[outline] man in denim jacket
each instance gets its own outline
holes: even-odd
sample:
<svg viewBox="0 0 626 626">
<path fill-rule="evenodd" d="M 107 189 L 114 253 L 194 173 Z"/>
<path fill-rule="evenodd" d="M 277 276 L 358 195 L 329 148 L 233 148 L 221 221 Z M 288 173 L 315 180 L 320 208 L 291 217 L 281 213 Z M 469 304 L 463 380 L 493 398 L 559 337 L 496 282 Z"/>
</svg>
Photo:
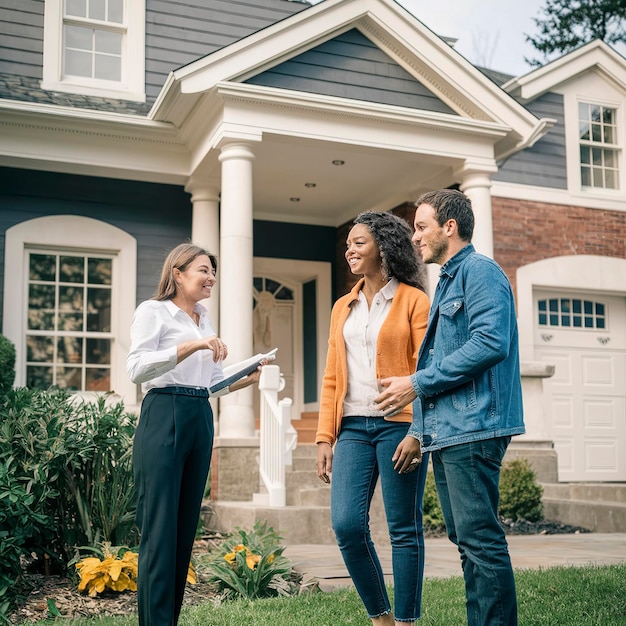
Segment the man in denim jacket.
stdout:
<svg viewBox="0 0 626 626">
<path fill-rule="evenodd" d="M 490 258 L 477 254 L 471 243 L 474 221 L 470 200 L 459 191 L 447 189 L 423 194 L 416 203 L 414 243 L 418 246 L 424 262 L 442 265 L 440 277 L 432 302 L 427 331 L 420 350 L 416 373 L 408 377 L 395 377 L 381 381 L 386 390 L 376 399 L 383 410 L 394 410 L 413 401 L 413 422 L 408 433 L 421 442 L 422 452 L 431 451 L 435 480 L 449 539 L 458 546 L 465 582 L 468 626 L 509 626 L 518 624 L 515 583 L 505 534 L 498 521 L 499 483 L 501 463 L 511 437 L 524 432 L 516 312 L 511 286 L 502 269 Z"/>
</svg>

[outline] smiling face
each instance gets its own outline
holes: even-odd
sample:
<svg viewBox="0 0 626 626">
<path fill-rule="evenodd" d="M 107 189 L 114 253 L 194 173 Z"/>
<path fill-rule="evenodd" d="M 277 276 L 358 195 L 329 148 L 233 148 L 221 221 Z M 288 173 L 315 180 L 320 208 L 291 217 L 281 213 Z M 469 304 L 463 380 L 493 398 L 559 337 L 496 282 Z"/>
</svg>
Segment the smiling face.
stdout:
<svg viewBox="0 0 626 626">
<path fill-rule="evenodd" d="M 380 274 L 381 270 L 381 261 L 379 249 L 368 227 L 363 224 L 356 224 L 349 232 L 346 242 L 346 247 L 345 257 L 353 274 L 366 275 Z"/>
<path fill-rule="evenodd" d="M 204 255 L 199 255 L 189 263 L 184 270 L 174 268 L 174 276 L 177 287 L 177 295 L 181 296 L 187 301 L 197 302 L 203 299 L 210 297 L 212 288 L 216 282 L 215 271 L 208 256 Z"/>
<path fill-rule="evenodd" d="M 452 256 L 450 253 L 450 240 L 446 233 L 446 225 L 440 226 L 436 218 L 435 209 L 430 205 L 422 203 L 418 206 L 415 214 L 414 225 L 415 231 L 413 235 L 412 240 L 418 249 L 424 263 L 433 263 L 442 265 Z"/>
</svg>

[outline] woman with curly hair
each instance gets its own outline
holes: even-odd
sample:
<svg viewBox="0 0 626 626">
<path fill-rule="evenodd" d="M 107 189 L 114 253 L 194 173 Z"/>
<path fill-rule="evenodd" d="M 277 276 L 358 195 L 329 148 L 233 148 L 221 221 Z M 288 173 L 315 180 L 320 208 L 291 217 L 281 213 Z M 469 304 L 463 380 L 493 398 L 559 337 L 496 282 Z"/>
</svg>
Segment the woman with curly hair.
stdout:
<svg viewBox="0 0 626 626">
<path fill-rule="evenodd" d="M 390 213 L 370 211 L 360 214 L 348 234 L 345 257 L 352 273 L 362 276 L 352 290 L 336 302 L 332 311 L 326 366 L 322 384 L 318 427 L 316 436 L 318 478 L 331 485 L 331 516 L 333 529 L 346 566 L 370 618 L 375 625 L 412 624 L 420 617 L 424 560 L 424 541 L 422 519 L 422 503 L 428 459 L 422 458 L 419 441 L 406 434 L 413 418 L 411 405 L 397 411 L 380 409 L 377 400 L 389 376 L 407 376 L 415 371 L 417 356 L 427 326 L 429 303 L 420 280 L 420 261 L 411 241 L 412 232 L 406 222 Z M 374 489 L 380 477 L 381 486 L 392 551 L 395 617 L 392 613 L 381 566 L 372 541 L 369 526 L 369 511 Z"/>
</svg>

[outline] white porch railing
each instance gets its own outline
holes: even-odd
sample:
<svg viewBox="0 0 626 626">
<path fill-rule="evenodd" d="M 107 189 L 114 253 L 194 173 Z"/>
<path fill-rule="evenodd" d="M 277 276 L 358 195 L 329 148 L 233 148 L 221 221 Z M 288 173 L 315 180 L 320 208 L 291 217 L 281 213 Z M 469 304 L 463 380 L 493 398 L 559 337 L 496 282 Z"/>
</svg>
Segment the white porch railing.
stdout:
<svg viewBox="0 0 626 626">
<path fill-rule="evenodd" d="M 260 398 L 260 453 L 259 457 L 260 477 L 267 492 L 254 494 L 253 501 L 259 504 L 266 504 L 273 507 L 286 507 L 285 465 L 292 465 L 292 452 L 297 446 L 297 433 L 291 423 L 292 398 L 284 398 L 278 402 L 278 394 L 284 387 L 284 380 L 281 375 L 279 365 L 267 365 L 262 368 L 259 382 Z"/>
</svg>

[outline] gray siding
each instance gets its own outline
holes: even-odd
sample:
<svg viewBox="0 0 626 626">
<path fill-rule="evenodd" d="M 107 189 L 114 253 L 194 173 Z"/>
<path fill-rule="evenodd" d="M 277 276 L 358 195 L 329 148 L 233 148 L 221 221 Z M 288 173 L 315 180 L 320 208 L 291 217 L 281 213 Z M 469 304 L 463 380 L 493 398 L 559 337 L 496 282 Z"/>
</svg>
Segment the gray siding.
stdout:
<svg viewBox="0 0 626 626">
<path fill-rule="evenodd" d="M 0 10 L 0 73 L 13 74 L 25 77 L 41 79 L 43 62 L 43 44 L 44 2 L 40 0 L 3 0 Z"/>
<path fill-rule="evenodd" d="M 53 215 L 78 215 L 103 221 L 118 227 L 137 239 L 137 302 L 150 298 L 156 287 L 163 261 L 168 251 L 176 245 L 189 239 L 191 235 L 192 208 L 189 196 L 182 187 L 99 178 L 7 168 L 0 168 L 0 302 L 2 297 L 4 276 L 5 232 L 9 227 L 32 218 Z"/>
<path fill-rule="evenodd" d="M 563 96 L 553 93 L 547 93 L 525 106 L 539 118 L 547 117 L 557 119 L 557 124 L 541 139 L 532 147 L 512 156 L 501 165 L 498 173 L 493 176 L 493 180 L 560 189 L 567 189 L 565 136 Z"/>
<path fill-rule="evenodd" d="M 247 83 L 321 94 L 451 114 L 455 114 L 450 108 L 357 30 L 353 29 L 321 45 L 246 81 Z"/>
<path fill-rule="evenodd" d="M 160 91 L 169 72 L 196 60 L 302 10 L 310 7 L 307 3 L 283 0 L 200 0 L 147 0 L 146 38 L 146 98 L 152 103 Z"/>
</svg>

